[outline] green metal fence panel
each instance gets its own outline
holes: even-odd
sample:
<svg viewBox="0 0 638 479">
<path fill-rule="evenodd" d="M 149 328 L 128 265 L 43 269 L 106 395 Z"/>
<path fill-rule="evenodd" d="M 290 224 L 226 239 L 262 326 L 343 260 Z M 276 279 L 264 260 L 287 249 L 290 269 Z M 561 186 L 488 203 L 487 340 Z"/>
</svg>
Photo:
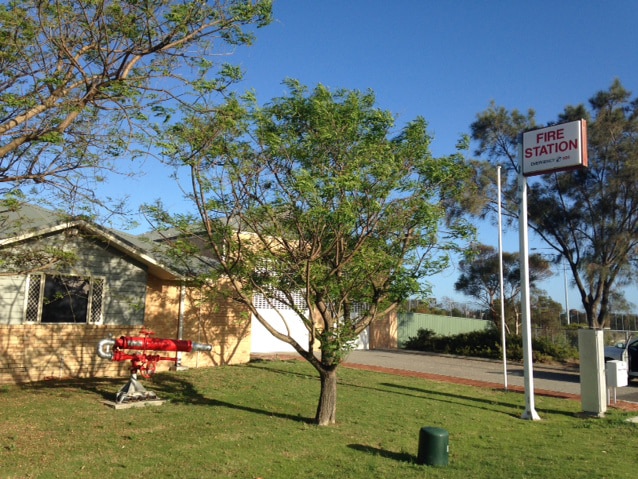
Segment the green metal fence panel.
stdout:
<svg viewBox="0 0 638 479">
<path fill-rule="evenodd" d="M 446 336 L 470 332 L 487 330 L 493 326 L 491 321 L 476 319 L 416 313 L 398 313 L 398 327 L 397 336 L 399 348 L 402 348 L 405 342 L 411 337 L 415 337 L 419 329 L 428 329 L 434 331 L 437 335 Z"/>
</svg>

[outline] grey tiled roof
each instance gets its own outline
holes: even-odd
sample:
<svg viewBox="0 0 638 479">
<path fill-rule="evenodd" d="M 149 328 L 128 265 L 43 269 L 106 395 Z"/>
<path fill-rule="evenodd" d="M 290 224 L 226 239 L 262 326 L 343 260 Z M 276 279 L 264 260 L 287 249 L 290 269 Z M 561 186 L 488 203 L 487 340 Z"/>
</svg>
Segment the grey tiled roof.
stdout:
<svg viewBox="0 0 638 479">
<path fill-rule="evenodd" d="M 205 268 L 209 269 L 215 266 L 209 259 L 197 258 L 187 263 L 178 261 L 170 255 L 170 244 L 161 240 L 162 236 L 155 233 L 139 235 L 135 235 L 97 225 L 83 217 L 73 217 L 62 212 L 57 212 L 32 204 L 23 204 L 16 210 L 0 210 L 0 247 L 6 247 L 15 242 L 42 235 L 49 234 L 69 228 L 78 228 L 98 237 L 123 253 L 145 264 L 152 273 L 163 279 L 182 280 L 192 276 L 193 272 Z"/>
<path fill-rule="evenodd" d="M 70 216 L 52 211 L 33 204 L 24 204 L 18 209 L 0 209 L 0 239 L 5 239 L 38 231 L 50 228 L 70 220 Z"/>
</svg>

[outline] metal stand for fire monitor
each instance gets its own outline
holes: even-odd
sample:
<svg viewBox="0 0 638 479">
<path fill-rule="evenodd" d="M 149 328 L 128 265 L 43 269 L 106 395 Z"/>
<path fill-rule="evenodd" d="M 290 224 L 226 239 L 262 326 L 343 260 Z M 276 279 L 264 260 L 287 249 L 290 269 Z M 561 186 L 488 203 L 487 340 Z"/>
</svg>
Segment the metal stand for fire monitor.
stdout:
<svg viewBox="0 0 638 479">
<path fill-rule="evenodd" d="M 155 406 L 164 404 L 167 401 L 159 399 L 155 393 L 146 389 L 137 379 L 137 375 L 133 373 L 128 381 L 120 390 L 117 394 L 115 401 L 104 401 L 105 404 L 115 409 L 125 409 L 149 406 Z"/>
<path fill-rule="evenodd" d="M 137 401 L 158 400 L 157 396 L 154 392 L 146 390 L 146 389 L 137 379 L 137 374 L 132 374 L 127 384 L 122 387 L 116 396 L 116 403 L 125 403 L 133 401 Z"/>
</svg>

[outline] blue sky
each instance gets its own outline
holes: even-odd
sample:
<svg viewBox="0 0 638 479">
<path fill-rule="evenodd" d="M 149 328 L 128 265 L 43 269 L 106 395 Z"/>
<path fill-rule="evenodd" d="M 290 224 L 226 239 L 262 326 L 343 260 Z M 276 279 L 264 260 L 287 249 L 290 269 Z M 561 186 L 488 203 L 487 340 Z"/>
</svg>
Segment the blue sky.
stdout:
<svg viewBox="0 0 638 479">
<path fill-rule="evenodd" d="M 426 119 L 434 139 L 432 150 L 436 156 L 453 153 L 456 142 L 480 112 L 486 109 L 492 100 L 509 109 L 534 109 L 541 124 L 555 119 L 566 105 L 584 103 L 597 91 L 607 89 L 616 77 L 638 97 L 638 2 L 634 0 L 617 0 L 606 2 L 595 0 L 525 0 L 275 0 L 275 23 L 257 31 L 257 43 L 248 49 L 240 49 L 225 60 L 241 65 L 246 72 L 243 88 L 254 89 L 261 103 L 286 93 L 281 81 L 287 77 L 294 78 L 311 87 L 320 83 L 332 88 L 371 89 L 376 93 L 378 106 L 396 113 L 398 126 L 420 115 Z M 167 205 L 179 203 L 178 196 L 170 197 L 158 189 L 163 173 L 157 170 L 128 184 L 117 185 L 130 193 L 133 204 L 147 202 L 161 196 Z M 452 291 L 459 271 L 452 269 L 434 279 L 434 296 L 468 300 Z M 559 275 L 542 286 L 559 302 L 564 303 L 563 278 Z M 479 241 L 497 246 L 497 230 L 487 223 L 481 227 Z M 518 251 L 518 231 L 505 234 L 506 251 Z M 579 307 L 574 291 L 570 293 L 570 307 Z"/>
</svg>

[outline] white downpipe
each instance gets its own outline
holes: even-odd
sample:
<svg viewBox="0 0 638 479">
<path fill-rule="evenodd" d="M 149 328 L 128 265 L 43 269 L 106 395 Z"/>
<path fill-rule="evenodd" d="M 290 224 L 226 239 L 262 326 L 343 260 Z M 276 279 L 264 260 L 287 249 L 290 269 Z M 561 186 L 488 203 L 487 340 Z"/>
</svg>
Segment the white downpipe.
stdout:
<svg viewBox="0 0 638 479">
<path fill-rule="evenodd" d="M 186 287 L 184 283 L 182 283 L 180 289 L 179 307 L 178 318 L 178 335 L 177 339 L 182 340 L 183 338 L 184 325 L 185 305 L 186 291 Z M 176 354 L 176 366 L 181 366 L 182 352 L 178 351 Z"/>
</svg>

